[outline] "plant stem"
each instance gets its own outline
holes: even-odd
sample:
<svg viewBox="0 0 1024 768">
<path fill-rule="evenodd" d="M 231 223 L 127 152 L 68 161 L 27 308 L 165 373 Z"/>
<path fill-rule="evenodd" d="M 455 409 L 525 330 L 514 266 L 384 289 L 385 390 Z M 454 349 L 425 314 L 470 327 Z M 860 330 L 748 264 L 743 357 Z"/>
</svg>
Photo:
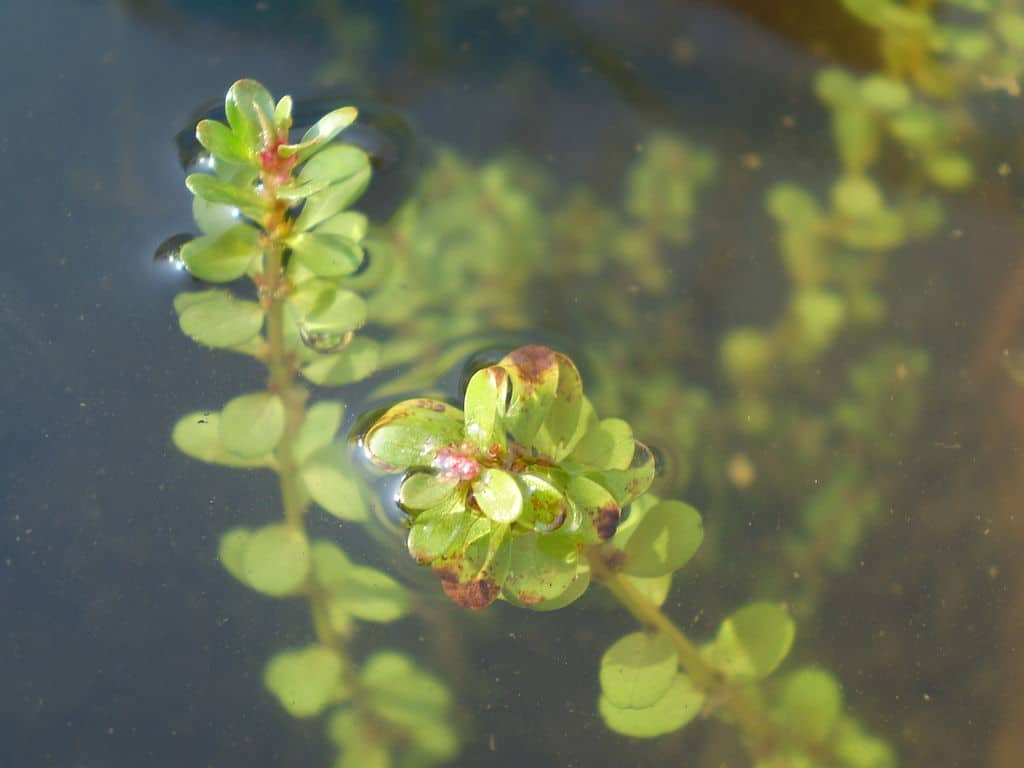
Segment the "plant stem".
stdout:
<svg viewBox="0 0 1024 768">
<path fill-rule="evenodd" d="M 729 683 L 719 672 L 706 662 L 695 645 L 677 625 L 661 611 L 660 607 L 650 600 L 622 574 L 611 571 L 599 564 L 595 571 L 597 576 L 623 606 L 643 625 L 663 633 L 673 642 L 680 664 L 697 688 L 713 699 L 740 727 L 747 739 L 753 756 L 763 757 L 774 753 L 783 741 L 783 735 L 778 733 L 764 708 L 744 689 Z"/>
</svg>

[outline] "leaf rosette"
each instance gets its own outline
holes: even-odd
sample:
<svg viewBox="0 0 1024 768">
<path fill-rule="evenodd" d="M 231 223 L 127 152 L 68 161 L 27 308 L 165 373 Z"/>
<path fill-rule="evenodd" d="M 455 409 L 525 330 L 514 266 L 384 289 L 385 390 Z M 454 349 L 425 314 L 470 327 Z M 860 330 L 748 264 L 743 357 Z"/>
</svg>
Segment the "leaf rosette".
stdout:
<svg viewBox="0 0 1024 768">
<path fill-rule="evenodd" d="M 413 559 L 433 567 L 450 599 L 468 608 L 484 608 L 497 598 L 542 611 L 562 607 L 582 595 L 591 579 L 584 548 L 613 537 L 625 506 L 643 494 L 653 481 L 656 466 L 650 449 L 634 439 L 630 425 L 619 419 L 599 419 L 584 394 L 580 374 L 569 357 L 542 346 L 526 346 L 513 351 L 496 364 L 477 371 L 468 382 L 462 409 L 437 400 L 421 398 L 400 402 L 383 413 L 367 431 L 362 442 L 371 460 L 387 472 L 406 472 L 397 501 L 410 519 L 408 547 Z"/>
</svg>

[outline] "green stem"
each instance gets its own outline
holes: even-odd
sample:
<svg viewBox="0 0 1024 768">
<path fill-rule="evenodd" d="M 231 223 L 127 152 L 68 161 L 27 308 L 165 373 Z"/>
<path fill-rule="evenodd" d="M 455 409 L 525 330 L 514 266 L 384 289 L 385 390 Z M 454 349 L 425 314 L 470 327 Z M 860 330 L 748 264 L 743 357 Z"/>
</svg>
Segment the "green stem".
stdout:
<svg viewBox="0 0 1024 768">
<path fill-rule="evenodd" d="M 661 611 L 660 607 L 650 600 L 622 574 L 606 571 L 598 577 L 624 607 L 644 626 L 658 631 L 669 637 L 675 648 L 679 662 L 696 687 L 715 700 L 738 724 L 749 742 L 752 753 L 756 756 L 765 756 L 775 751 L 780 740 L 767 713 L 745 690 L 733 686 L 721 676 L 719 672 L 706 662 L 695 645 L 676 624 Z"/>
</svg>

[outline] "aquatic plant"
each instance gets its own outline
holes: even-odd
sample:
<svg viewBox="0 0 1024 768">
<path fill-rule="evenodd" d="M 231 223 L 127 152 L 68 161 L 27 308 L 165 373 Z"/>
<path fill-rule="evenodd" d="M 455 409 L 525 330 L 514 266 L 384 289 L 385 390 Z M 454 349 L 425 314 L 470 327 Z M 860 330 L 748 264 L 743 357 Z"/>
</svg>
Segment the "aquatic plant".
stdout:
<svg viewBox="0 0 1024 768">
<path fill-rule="evenodd" d="M 321 400 L 309 405 L 310 392 L 296 381 L 300 374 L 313 383 L 334 385 L 367 376 L 376 366 L 376 345 L 353 338 L 367 316 L 365 301 L 345 284 L 366 258 L 361 243 L 367 227 L 366 216 L 349 209 L 370 181 L 371 165 L 363 150 L 334 140 L 358 115 L 350 106 L 329 112 L 292 144 L 291 98 L 274 102 L 262 85 L 246 79 L 233 84 L 224 102 L 227 124 L 205 119 L 195 129 L 213 173 L 190 174 L 185 182 L 195 196 L 193 213 L 204 235 L 182 246 L 181 261 L 190 274 L 203 282 L 228 283 L 246 276 L 256 291 L 256 302 L 221 288 L 180 293 L 174 303 L 182 331 L 202 345 L 248 354 L 267 366 L 267 388 L 234 397 L 219 411 L 201 410 L 180 418 L 172 437 L 181 452 L 210 464 L 272 470 L 278 477 L 283 520 L 258 527 L 235 527 L 221 537 L 218 556 L 226 569 L 245 586 L 270 597 L 306 599 L 316 639 L 308 645 L 279 652 L 265 665 L 264 685 L 294 718 L 326 715 L 328 736 L 342 750 L 338 766 L 387 765 L 400 755 L 404 765 L 427 765 L 452 758 L 460 745 L 451 724 L 451 697 L 445 686 L 404 653 L 380 649 L 364 660 L 354 658 L 349 648 L 360 622 L 386 623 L 401 620 L 411 608 L 407 591 L 386 573 L 352 561 L 336 542 L 309 537 L 305 524 L 314 504 L 345 523 L 366 520 L 367 499 L 350 467 L 344 438 L 339 435 L 346 405 L 338 400 Z"/>
<path fill-rule="evenodd" d="M 432 763 L 453 757 L 459 746 L 450 724 L 451 698 L 444 686 L 405 655 L 383 650 L 358 660 L 349 649 L 359 621 L 397 622 L 411 607 L 407 592 L 387 574 L 352 562 L 336 542 L 309 539 L 305 523 L 314 503 L 344 522 L 364 522 L 368 500 L 339 437 L 345 406 L 339 401 L 308 402 L 310 394 L 296 379 L 334 386 L 366 378 L 382 364 L 412 363 L 409 374 L 385 385 L 398 390 L 431 378 L 439 363 L 420 364 L 439 350 L 454 361 L 481 342 L 464 336 L 528 313 L 536 274 L 599 274 L 610 262 L 656 293 L 664 247 L 688 243 L 696 191 L 715 170 L 711 154 L 668 136 L 656 136 L 629 176 L 629 222 L 616 222 L 596 201 L 576 195 L 564 216 L 594 215 L 620 234 L 604 242 L 576 240 L 581 259 L 549 264 L 542 258 L 554 236 L 565 242 L 573 228 L 546 229 L 538 210 L 547 182 L 527 164 L 492 164 L 478 173 L 451 155 L 441 157 L 434 175 L 436 208 L 413 202 L 371 235 L 366 217 L 349 209 L 369 182 L 371 167 L 364 151 L 334 140 L 356 117 L 351 107 L 333 111 L 292 144 L 289 98 L 276 102 L 254 81 L 240 81 L 227 93 L 226 124 L 203 120 L 196 129 L 213 173 L 188 176 L 197 222 L 205 235 L 182 247 L 181 262 L 196 278 L 215 283 L 250 278 L 257 302 L 220 289 L 181 294 L 175 302 L 182 330 L 201 344 L 247 354 L 267 366 L 268 388 L 233 398 L 220 412 L 198 411 L 179 420 L 173 440 L 182 452 L 211 464 L 274 470 L 279 480 L 284 522 L 229 531 L 220 542 L 219 559 L 240 582 L 265 595 L 307 599 L 316 642 L 279 653 L 266 665 L 265 685 L 294 717 L 325 716 L 343 766 Z M 796 627 L 784 604 L 756 601 L 726 616 L 710 641 L 695 643 L 662 609 L 675 573 L 692 559 L 705 536 L 700 515 L 686 503 L 654 496 L 655 456 L 622 418 L 599 418 L 575 364 L 564 354 L 533 344 L 473 372 L 460 408 L 427 396 L 405 400 L 378 414 L 361 441 L 378 468 L 405 473 L 398 502 L 409 518 L 407 547 L 415 560 L 432 566 L 449 598 L 466 607 L 481 609 L 498 599 L 541 612 L 565 608 L 598 581 L 643 627 L 615 642 L 601 658 L 599 711 L 609 729 L 633 737 L 654 737 L 677 730 L 704 713 L 737 725 L 757 765 L 889 766 L 892 750 L 843 711 L 838 681 L 817 666 L 772 676 L 791 651 Z M 708 399 L 657 378 L 640 378 L 625 387 L 630 411 L 651 424 L 644 409 L 658 390 L 671 397 L 672 427 L 687 432 L 686 447 L 695 446 Z M 812 336 L 795 360 L 802 365 L 832 343 L 819 321 L 833 306 L 824 294 L 800 302 Z M 357 334 L 366 323 L 390 329 L 383 345 Z M 850 432 L 862 423 L 854 400 L 842 413 Z M 374 263 L 362 274 L 365 242 L 374 243 Z M 883 400 L 869 384 L 859 388 L 865 404 Z M 469 277 L 483 289 L 475 296 L 463 289 Z M 750 342 L 732 357 L 749 362 Z M 624 304 L 600 302 L 602 313 Z"/>
</svg>

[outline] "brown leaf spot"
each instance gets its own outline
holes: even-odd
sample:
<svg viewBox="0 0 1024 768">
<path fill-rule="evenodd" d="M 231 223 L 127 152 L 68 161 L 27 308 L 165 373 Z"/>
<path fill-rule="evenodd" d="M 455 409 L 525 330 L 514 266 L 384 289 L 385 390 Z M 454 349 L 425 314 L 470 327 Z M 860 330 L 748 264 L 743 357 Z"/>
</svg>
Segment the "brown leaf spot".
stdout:
<svg viewBox="0 0 1024 768">
<path fill-rule="evenodd" d="M 524 385 L 531 389 L 537 388 L 545 379 L 557 374 L 558 370 L 557 360 L 553 351 L 546 347 L 538 345 L 529 345 L 514 350 L 506 356 L 505 362 L 515 367 Z"/>
<path fill-rule="evenodd" d="M 593 523 L 599 538 L 603 540 L 606 540 L 612 537 L 616 531 L 621 517 L 621 511 L 617 504 L 609 503 L 597 510 L 593 517 Z"/>
<path fill-rule="evenodd" d="M 444 413 L 447 408 L 445 404 L 438 401 L 425 398 L 422 398 L 414 401 L 414 406 L 424 409 L 440 413 Z"/>
<path fill-rule="evenodd" d="M 516 600 L 523 605 L 536 605 L 544 601 L 544 597 L 539 594 L 531 592 L 520 592 L 515 595 Z"/>
<path fill-rule="evenodd" d="M 474 610 L 479 610 L 487 607 L 497 599 L 500 590 L 496 582 L 487 575 L 482 575 L 474 580 L 466 581 L 461 580 L 460 568 L 455 564 L 446 564 L 435 567 L 435 571 L 441 580 L 442 587 L 446 595 L 455 603 L 463 607 Z"/>
</svg>

